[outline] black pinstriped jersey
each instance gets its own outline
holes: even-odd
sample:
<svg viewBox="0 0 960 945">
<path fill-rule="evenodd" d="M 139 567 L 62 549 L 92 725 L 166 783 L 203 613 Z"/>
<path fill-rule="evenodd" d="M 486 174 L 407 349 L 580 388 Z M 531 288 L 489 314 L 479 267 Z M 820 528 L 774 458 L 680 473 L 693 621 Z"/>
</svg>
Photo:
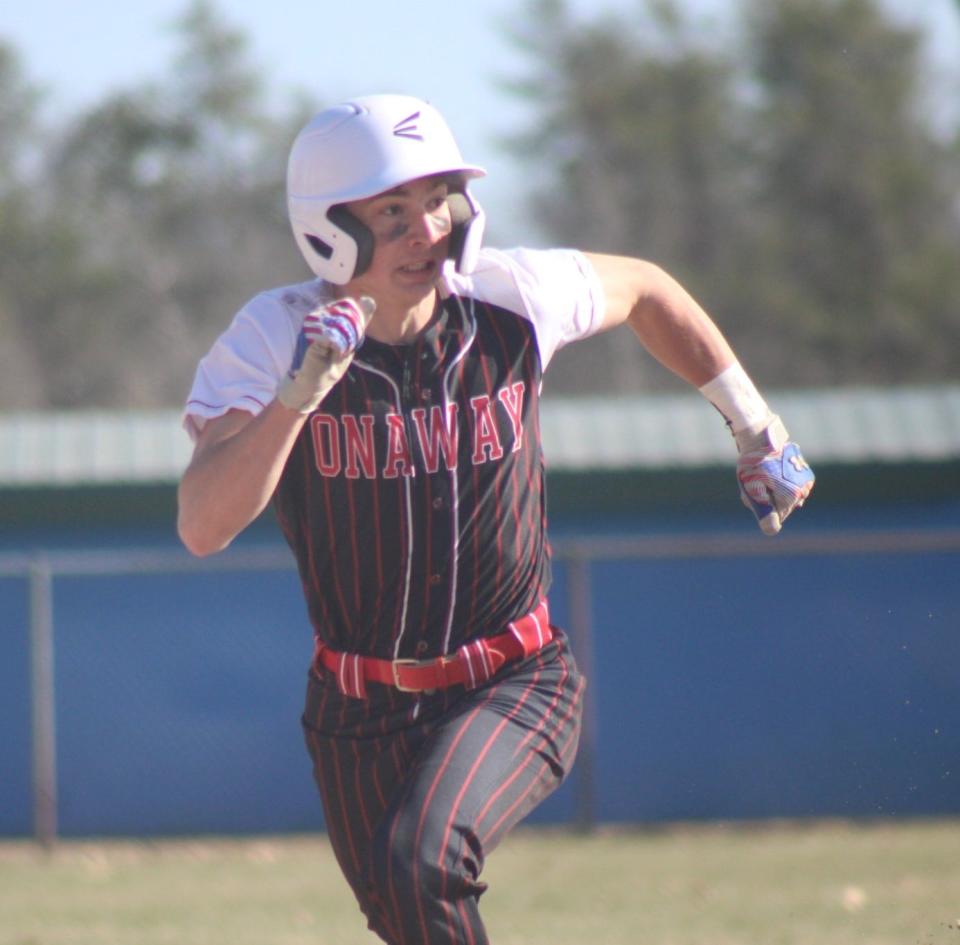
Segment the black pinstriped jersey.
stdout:
<svg viewBox="0 0 960 945">
<path fill-rule="evenodd" d="M 279 520 L 299 563 L 311 620 L 326 643 L 338 649 L 390 658 L 435 656 L 450 652 L 478 633 L 498 632 L 511 620 L 533 608 L 549 586 L 549 559 L 545 545 L 543 474 L 537 411 L 541 368 L 531 322 L 499 307 L 452 295 L 440 305 L 434 324 L 412 344 L 393 347 L 368 338 L 344 377 L 308 421 L 288 461 L 275 499 Z"/>
<path fill-rule="evenodd" d="M 412 344 L 391 346 L 367 337 L 346 373 L 308 420 L 289 457 L 273 502 L 282 530 L 297 559 L 311 621 L 321 639 L 335 649 L 387 658 L 424 658 L 449 653 L 474 636 L 500 632 L 507 623 L 530 611 L 548 591 L 550 576 L 538 407 L 543 369 L 558 346 L 596 330 L 604 309 L 599 283 L 584 256 L 569 250 L 502 252 L 485 250 L 476 273 L 469 277 L 449 274 L 433 323 Z M 201 364 L 187 408 L 188 429 L 235 406 L 256 412 L 272 398 L 281 374 L 295 359 L 300 322 L 318 300 L 318 285 L 309 283 L 257 297 L 239 316 Z"/>
</svg>

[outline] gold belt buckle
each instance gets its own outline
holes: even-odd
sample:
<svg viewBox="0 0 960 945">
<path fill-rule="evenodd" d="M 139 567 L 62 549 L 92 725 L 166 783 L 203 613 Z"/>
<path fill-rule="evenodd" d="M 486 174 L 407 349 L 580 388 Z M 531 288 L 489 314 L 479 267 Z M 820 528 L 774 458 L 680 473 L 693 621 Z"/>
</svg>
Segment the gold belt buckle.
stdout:
<svg viewBox="0 0 960 945">
<path fill-rule="evenodd" d="M 422 661 L 407 658 L 409 659 L 398 659 L 391 661 L 391 669 L 395 688 L 399 691 L 409 693 L 414 693 L 422 691 L 421 689 L 413 688 L 403 685 L 400 681 L 400 669 L 403 667 L 416 667 L 427 661 Z"/>
</svg>

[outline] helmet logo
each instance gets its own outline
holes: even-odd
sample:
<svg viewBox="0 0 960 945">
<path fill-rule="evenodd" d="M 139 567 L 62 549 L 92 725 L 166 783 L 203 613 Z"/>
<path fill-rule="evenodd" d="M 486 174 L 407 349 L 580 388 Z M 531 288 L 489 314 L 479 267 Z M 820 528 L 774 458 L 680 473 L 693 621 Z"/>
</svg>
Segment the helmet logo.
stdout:
<svg viewBox="0 0 960 945">
<path fill-rule="evenodd" d="M 418 126 L 417 121 L 420 117 L 420 112 L 418 111 L 403 119 L 394 126 L 393 131 L 393 135 L 399 137 L 407 138 L 420 141 L 424 140 Z"/>
</svg>

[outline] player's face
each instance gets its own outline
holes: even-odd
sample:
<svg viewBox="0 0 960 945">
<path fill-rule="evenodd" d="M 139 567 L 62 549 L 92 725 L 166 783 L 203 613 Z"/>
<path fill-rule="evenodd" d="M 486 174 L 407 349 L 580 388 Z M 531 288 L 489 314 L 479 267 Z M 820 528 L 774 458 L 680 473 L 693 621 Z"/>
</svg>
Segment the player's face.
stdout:
<svg viewBox="0 0 960 945">
<path fill-rule="evenodd" d="M 446 254 L 452 223 L 447 199 L 448 185 L 442 178 L 432 177 L 411 181 L 378 196 L 348 204 L 347 209 L 371 230 L 374 238 L 374 250 L 371 266 L 355 281 L 380 303 L 391 300 L 415 305 L 433 290 Z"/>
</svg>

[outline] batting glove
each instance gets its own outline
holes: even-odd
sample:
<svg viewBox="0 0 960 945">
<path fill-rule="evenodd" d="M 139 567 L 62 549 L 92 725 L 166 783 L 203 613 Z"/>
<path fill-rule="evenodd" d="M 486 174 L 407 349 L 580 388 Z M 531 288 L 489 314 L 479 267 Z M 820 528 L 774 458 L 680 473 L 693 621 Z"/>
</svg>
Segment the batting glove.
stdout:
<svg viewBox="0 0 960 945">
<path fill-rule="evenodd" d="M 301 336 L 304 351 L 299 367 L 294 369 L 278 389 L 277 400 L 291 409 L 307 415 L 315 410 L 326 394 L 347 370 L 353 355 L 365 337 L 365 330 L 375 309 L 375 301 L 364 295 L 357 301 L 347 298 L 325 304 L 307 314 L 302 327 Z"/>
<path fill-rule="evenodd" d="M 769 536 L 777 534 L 788 516 L 806 500 L 814 486 L 815 476 L 803 457 L 797 444 L 791 441 L 780 418 L 774 415 L 766 427 L 759 430 L 745 430 L 734 435 L 740 455 L 737 464 L 737 480 L 742 501 L 754 514 L 762 531 Z"/>
</svg>

